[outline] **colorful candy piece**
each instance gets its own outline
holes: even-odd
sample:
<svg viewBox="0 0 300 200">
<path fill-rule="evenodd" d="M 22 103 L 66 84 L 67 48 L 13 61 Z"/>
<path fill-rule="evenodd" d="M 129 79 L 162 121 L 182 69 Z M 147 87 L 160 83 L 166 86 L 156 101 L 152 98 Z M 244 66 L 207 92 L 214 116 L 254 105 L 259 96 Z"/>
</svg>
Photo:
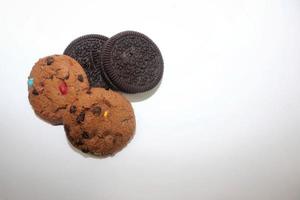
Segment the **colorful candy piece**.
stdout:
<svg viewBox="0 0 300 200">
<path fill-rule="evenodd" d="M 29 78 L 27 82 L 28 83 L 28 87 L 32 87 L 34 83 L 34 79 L 33 78 Z"/>
<path fill-rule="evenodd" d="M 68 90 L 68 88 L 65 82 L 63 82 L 59 85 L 59 89 L 62 95 L 66 95 Z"/>
<path fill-rule="evenodd" d="M 108 117 L 108 113 L 110 112 L 106 111 L 105 111 L 103 115 L 106 119 Z"/>
</svg>

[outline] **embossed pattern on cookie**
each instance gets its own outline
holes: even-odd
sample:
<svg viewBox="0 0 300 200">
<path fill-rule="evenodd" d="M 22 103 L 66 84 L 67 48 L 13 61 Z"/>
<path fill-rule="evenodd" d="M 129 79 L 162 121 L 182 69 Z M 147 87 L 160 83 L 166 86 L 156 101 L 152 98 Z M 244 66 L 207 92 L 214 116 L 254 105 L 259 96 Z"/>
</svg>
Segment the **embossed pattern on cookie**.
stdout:
<svg viewBox="0 0 300 200">
<path fill-rule="evenodd" d="M 104 77 L 106 78 L 109 83 L 123 92 L 132 93 L 144 92 L 153 88 L 158 84 L 162 77 L 163 73 L 163 59 L 159 49 L 151 39 L 140 33 L 132 31 L 124 31 L 112 37 L 105 43 L 102 56 Z"/>
<path fill-rule="evenodd" d="M 64 54 L 69 56 L 73 58 L 79 62 L 84 69 L 88 77 L 91 86 L 94 87 L 99 87 L 108 88 L 108 85 L 103 78 L 103 76 L 101 70 L 102 61 L 101 60 L 101 55 L 104 44 L 108 39 L 107 37 L 100 35 L 94 34 L 90 34 L 88 35 L 82 36 L 72 41 L 65 50 Z M 78 77 L 78 80 L 81 80 L 81 77 Z"/>
</svg>

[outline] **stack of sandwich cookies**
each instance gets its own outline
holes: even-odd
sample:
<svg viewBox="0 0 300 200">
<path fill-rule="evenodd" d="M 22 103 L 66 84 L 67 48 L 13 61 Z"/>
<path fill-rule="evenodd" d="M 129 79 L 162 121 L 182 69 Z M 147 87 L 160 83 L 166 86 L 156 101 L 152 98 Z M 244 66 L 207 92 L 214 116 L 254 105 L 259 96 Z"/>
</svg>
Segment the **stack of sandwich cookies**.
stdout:
<svg viewBox="0 0 300 200">
<path fill-rule="evenodd" d="M 110 38 L 104 36 L 92 34 L 83 36 L 76 39 L 69 44 L 64 53 L 74 58 L 82 65 L 90 79 L 90 83 L 92 87 L 101 87 L 108 88 L 126 93 L 136 93 L 148 91 L 156 86 L 162 78 L 164 69 L 162 56 L 159 49 L 151 39 L 144 34 L 132 31 L 126 31 L 117 34 Z"/>
<path fill-rule="evenodd" d="M 151 39 L 140 33 L 131 31 L 127 31 L 118 34 L 108 39 L 107 37 L 95 34 L 86 35 L 73 40 L 64 51 L 64 55 L 55 55 L 46 57 L 39 60 L 33 67 L 28 80 L 28 97 L 33 109 L 38 116 L 48 122 L 54 125 L 58 125 L 63 124 L 67 138 L 72 145 L 83 152 L 102 157 L 113 155 L 125 147 L 133 137 L 136 125 L 134 112 L 130 102 L 117 91 L 128 93 L 135 93 L 144 92 L 153 88 L 160 82 L 163 74 L 163 60 L 160 52 L 158 48 Z"/>
</svg>

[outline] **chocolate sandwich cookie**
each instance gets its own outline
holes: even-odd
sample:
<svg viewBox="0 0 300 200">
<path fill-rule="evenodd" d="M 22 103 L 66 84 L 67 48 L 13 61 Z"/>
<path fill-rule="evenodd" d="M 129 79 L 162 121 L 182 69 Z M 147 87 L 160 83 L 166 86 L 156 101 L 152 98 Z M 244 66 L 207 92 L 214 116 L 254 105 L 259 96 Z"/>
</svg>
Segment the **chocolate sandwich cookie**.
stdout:
<svg viewBox="0 0 300 200">
<path fill-rule="evenodd" d="M 64 55 L 53 55 L 41 59 L 34 65 L 28 78 L 28 84 L 29 100 L 36 114 L 43 119 L 48 122 L 55 125 L 62 124 L 62 116 L 65 110 L 70 103 L 74 101 L 79 93 L 89 88 L 89 85 L 87 77 L 84 71 L 78 62 L 72 58 L 68 56 Z"/>
<path fill-rule="evenodd" d="M 163 63 L 163 59 L 159 49 L 152 40 L 143 34 L 132 31 L 124 31 L 110 38 L 104 45 L 102 57 L 103 64 L 102 66 L 105 79 L 115 88 L 127 93 L 134 93 L 143 92 L 152 89 L 158 84 L 162 77 L 164 68 Z"/>
<path fill-rule="evenodd" d="M 89 79 L 89 80 L 91 87 L 101 87 L 108 88 L 108 85 L 103 78 L 101 70 L 102 61 L 101 60 L 101 55 L 104 43 L 108 40 L 108 38 L 104 36 L 95 34 L 90 34 L 88 35 L 82 36 L 76 39 L 70 43 L 66 49 L 65 48 L 64 54 L 69 56 L 73 58 L 79 62 L 84 69 Z"/>
<path fill-rule="evenodd" d="M 111 90 L 106 90 L 102 88 L 91 88 L 89 91 L 78 96 L 78 99 L 68 106 L 63 118 L 65 131 L 68 139 L 73 146 L 85 153 L 89 153 L 97 156 L 104 157 L 109 155 L 113 155 L 127 145 L 127 144 L 134 135 L 135 127 L 135 116 L 131 105 L 126 98 L 125 98 L 120 94 Z"/>
</svg>

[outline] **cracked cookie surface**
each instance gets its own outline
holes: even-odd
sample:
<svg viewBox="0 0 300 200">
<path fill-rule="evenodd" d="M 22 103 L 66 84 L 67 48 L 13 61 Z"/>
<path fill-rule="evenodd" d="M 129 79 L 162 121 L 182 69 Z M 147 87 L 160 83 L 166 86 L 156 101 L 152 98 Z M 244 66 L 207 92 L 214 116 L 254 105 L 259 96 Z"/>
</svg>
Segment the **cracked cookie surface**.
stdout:
<svg viewBox="0 0 300 200">
<path fill-rule="evenodd" d="M 78 62 L 72 58 L 68 56 L 64 55 L 55 55 L 42 58 L 34 65 L 28 78 L 28 90 L 29 94 L 28 97 L 31 104 L 36 114 L 43 119 L 48 122 L 54 125 L 62 124 L 62 117 L 64 112 L 68 105 L 76 99 L 78 94 L 85 90 L 89 89 L 89 85 L 87 77 L 84 71 Z"/>
<path fill-rule="evenodd" d="M 118 93 L 113 91 L 100 88 L 93 88 L 87 92 L 81 94 L 76 101 L 69 105 L 63 117 L 65 131 L 68 139 L 73 146 L 85 153 L 89 153 L 97 156 L 104 157 L 115 154 L 116 153 L 126 146 L 134 134 L 136 124 L 133 109 L 129 101 L 124 97 Z"/>
</svg>

